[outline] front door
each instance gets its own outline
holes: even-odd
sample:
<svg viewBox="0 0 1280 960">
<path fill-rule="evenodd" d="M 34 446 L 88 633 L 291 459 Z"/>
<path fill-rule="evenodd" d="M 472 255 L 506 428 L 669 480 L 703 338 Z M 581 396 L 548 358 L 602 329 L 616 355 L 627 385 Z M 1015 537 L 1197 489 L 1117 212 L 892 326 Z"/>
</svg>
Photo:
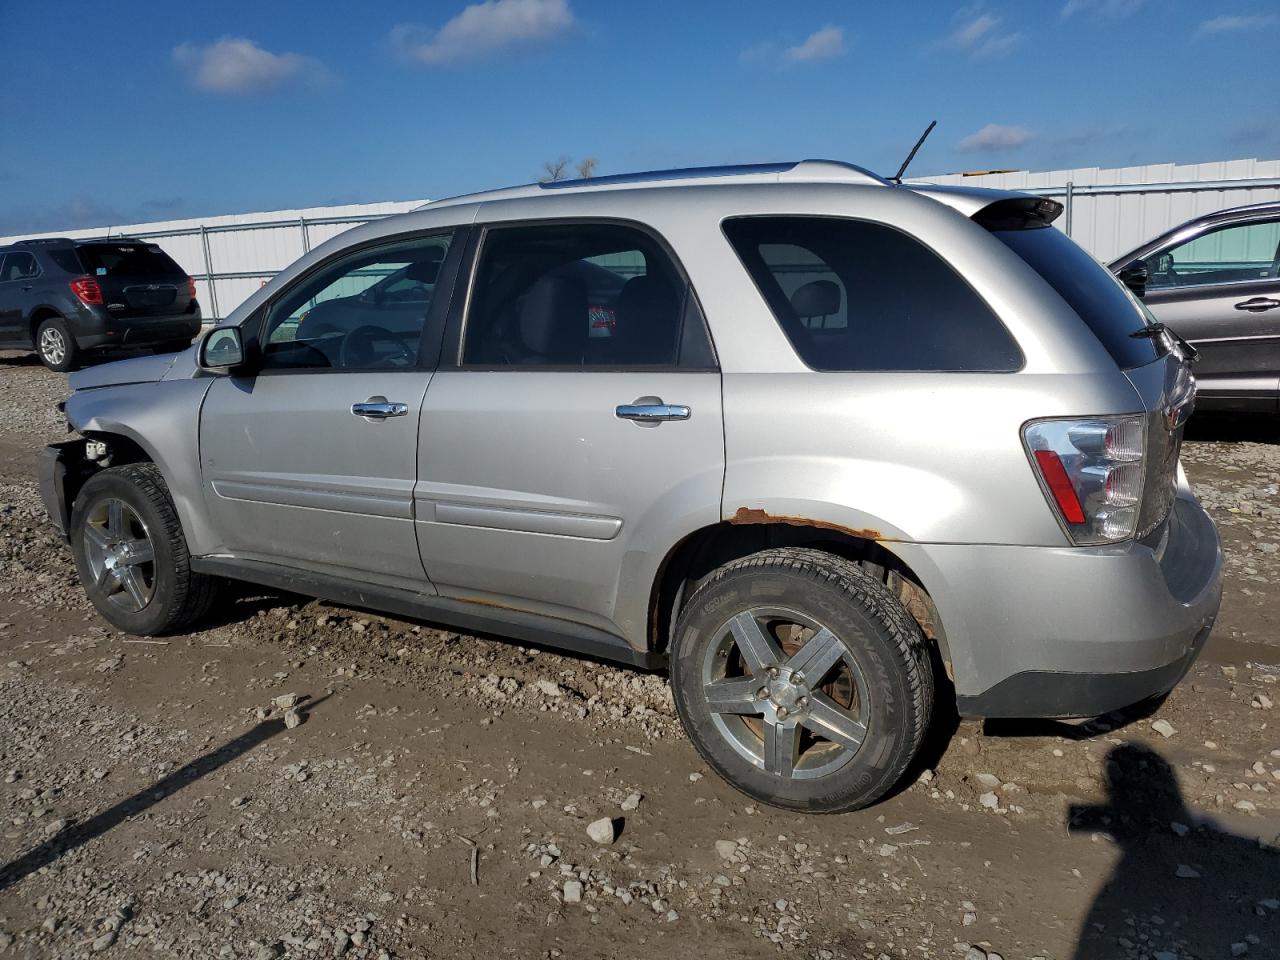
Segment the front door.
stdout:
<svg viewBox="0 0 1280 960">
<path fill-rule="evenodd" d="M 1145 301 L 1155 316 L 1195 345 L 1202 355 L 1194 370 L 1201 392 L 1206 398 L 1274 406 L 1280 387 L 1280 219 L 1224 226 L 1146 257 L 1149 279 Z"/>
<path fill-rule="evenodd" d="M 24 321 L 25 310 L 31 298 L 29 294 L 32 284 L 32 277 L 39 271 L 33 254 L 21 251 L 12 251 L 6 254 L 0 254 L 0 343 L 12 344 L 17 343 L 25 345 L 30 342 Z"/>
<path fill-rule="evenodd" d="M 442 595 L 568 619 L 642 643 L 650 583 L 628 582 L 641 559 L 668 549 L 667 535 L 677 526 L 686 530 L 718 522 L 724 466 L 720 379 L 700 312 L 678 267 L 650 235 L 636 227 L 597 224 L 489 228 L 481 247 L 459 356 L 443 363 L 427 393 L 419 443 L 418 532 L 425 568 Z M 623 593 L 646 598 L 640 609 L 621 609 L 617 599 Z"/>
<path fill-rule="evenodd" d="M 438 272 L 446 277 L 457 254 L 441 269 L 451 245 L 448 234 L 410 238 L 363 248 L 322 265 L 281 293 L 265 310 L 257 337 L 261 351 L 260 368 L 252 375 L 218 378 L 202 406 L 200 446 L 206 502 L 225 549 L 238 558 L 278 563 L 403 588 L 429 590 L 419 557 L 413 522 L 413 489 L 416 478 L 418 425 L 424 397 L 438 356 L 449 283 L 435 284 Z"/>
</svg>

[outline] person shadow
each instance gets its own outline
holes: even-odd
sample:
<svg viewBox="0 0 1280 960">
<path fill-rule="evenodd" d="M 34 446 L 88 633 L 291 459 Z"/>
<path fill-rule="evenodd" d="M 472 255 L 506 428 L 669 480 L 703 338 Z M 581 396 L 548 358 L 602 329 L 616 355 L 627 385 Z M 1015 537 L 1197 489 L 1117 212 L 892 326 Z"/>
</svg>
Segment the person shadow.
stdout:
<svg viewBox="0 0 1280 960">
<path fill-rule="evenodd" d="M 1067 832 L 1108 834 L 1121 850 L 1120 860 L 1096 897 L 1081 927 L 1074 960 L 1132 960 L 1139 957 L 1160 960 L 1280 957 L 1280 847 L 1230 833 L 1187 809 L 1173 768 L 1158 752 L 1137 744 L 1123 744 L 1109 751 L 1106 764 L 1107 804 L 1069 808 Z"/>
</svg>

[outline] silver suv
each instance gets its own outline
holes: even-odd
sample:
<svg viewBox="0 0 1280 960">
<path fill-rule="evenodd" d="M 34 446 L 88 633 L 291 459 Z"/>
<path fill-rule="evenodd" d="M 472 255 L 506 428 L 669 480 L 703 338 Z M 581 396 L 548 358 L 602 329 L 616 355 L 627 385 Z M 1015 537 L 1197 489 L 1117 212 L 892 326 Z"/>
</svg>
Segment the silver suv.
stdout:
<svg viewBox="0 0 1280 960">
<path fill-rule="evenodd" d="M 80 439 L 48 448 L 41 464 L 42 493 L 53 521 L 68 538 L 88 597 L 111 624 L 138 635 L 177 631 L 207 612 L 223 577 L 669 671 L 677 710 L 698 751 L 731 783 L 762 802 L 822 813 L 871 804 L 903 778 L 944 695 L 968 717 L 1091 716 L 1168 692 L 1200 651 L 1220 604 L 1219 538 L 1179 471 L 1179 444 L 1195 388 L 1179 346 L 1110 274 L 1050 225 L 1061 206 L 1023 194 L 892 184 L 849 164 L 808 161 L 550 183 L 464 197 L 356 228 L 309 252 L 184 354 L 121 361 L 74 375 L 65 413 Z"/>
</svg>

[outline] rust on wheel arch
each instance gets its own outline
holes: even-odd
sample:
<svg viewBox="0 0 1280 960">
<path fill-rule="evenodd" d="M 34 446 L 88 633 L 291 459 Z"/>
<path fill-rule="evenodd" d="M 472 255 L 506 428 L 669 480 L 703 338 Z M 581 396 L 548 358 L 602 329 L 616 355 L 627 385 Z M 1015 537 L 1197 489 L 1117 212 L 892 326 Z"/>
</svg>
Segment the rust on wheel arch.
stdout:
<svg viewBox="0 0 1280 960">
<path fill-rule="evenodd" d="M 733 524 L 765 524 L 778 523 L 786 525 L 810 527 L 836 531 L 857 538 L 878 541 L 890 542 L 897 538 L 885 537 L 881 532 L 873 528 L 853 528 L 830 522 L 802 517 L 782 515 L 773 515 L 762 509 L 742 506 L 727 521 Z"/>
</svg>

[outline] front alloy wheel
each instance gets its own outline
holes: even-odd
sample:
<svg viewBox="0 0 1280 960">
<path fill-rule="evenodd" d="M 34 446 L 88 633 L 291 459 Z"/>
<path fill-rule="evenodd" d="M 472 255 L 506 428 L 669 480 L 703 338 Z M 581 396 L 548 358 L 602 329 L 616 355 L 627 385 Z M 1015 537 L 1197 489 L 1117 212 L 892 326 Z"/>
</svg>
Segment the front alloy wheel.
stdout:
<svg viewBox="0 0 1280 960">
<path fill-rule="evenodd" d="M 153 599 L 156 584 L 155 551 L 146 525 L 134 510 L 120 499 L 105 498 L 95 502 L 86 517 L 83 530 L 85 559 L 95 586 L 107 601 L 130 613 L 140 612 Z"/>
<path fill-rule="evenodd" d="M 207 612 L 215 596 L 216 581 L 191 571 L 187 543 L 171 497 L 160 471 L 151 463 L 134 463 L 102 469 L 87 480 L 77 494 L 71 516 L 70 539 L 80 580 L 90 601 L 110 624 L 126 632 L 145 636 L 168 633 L 192 623 Z"/>
</svg>

